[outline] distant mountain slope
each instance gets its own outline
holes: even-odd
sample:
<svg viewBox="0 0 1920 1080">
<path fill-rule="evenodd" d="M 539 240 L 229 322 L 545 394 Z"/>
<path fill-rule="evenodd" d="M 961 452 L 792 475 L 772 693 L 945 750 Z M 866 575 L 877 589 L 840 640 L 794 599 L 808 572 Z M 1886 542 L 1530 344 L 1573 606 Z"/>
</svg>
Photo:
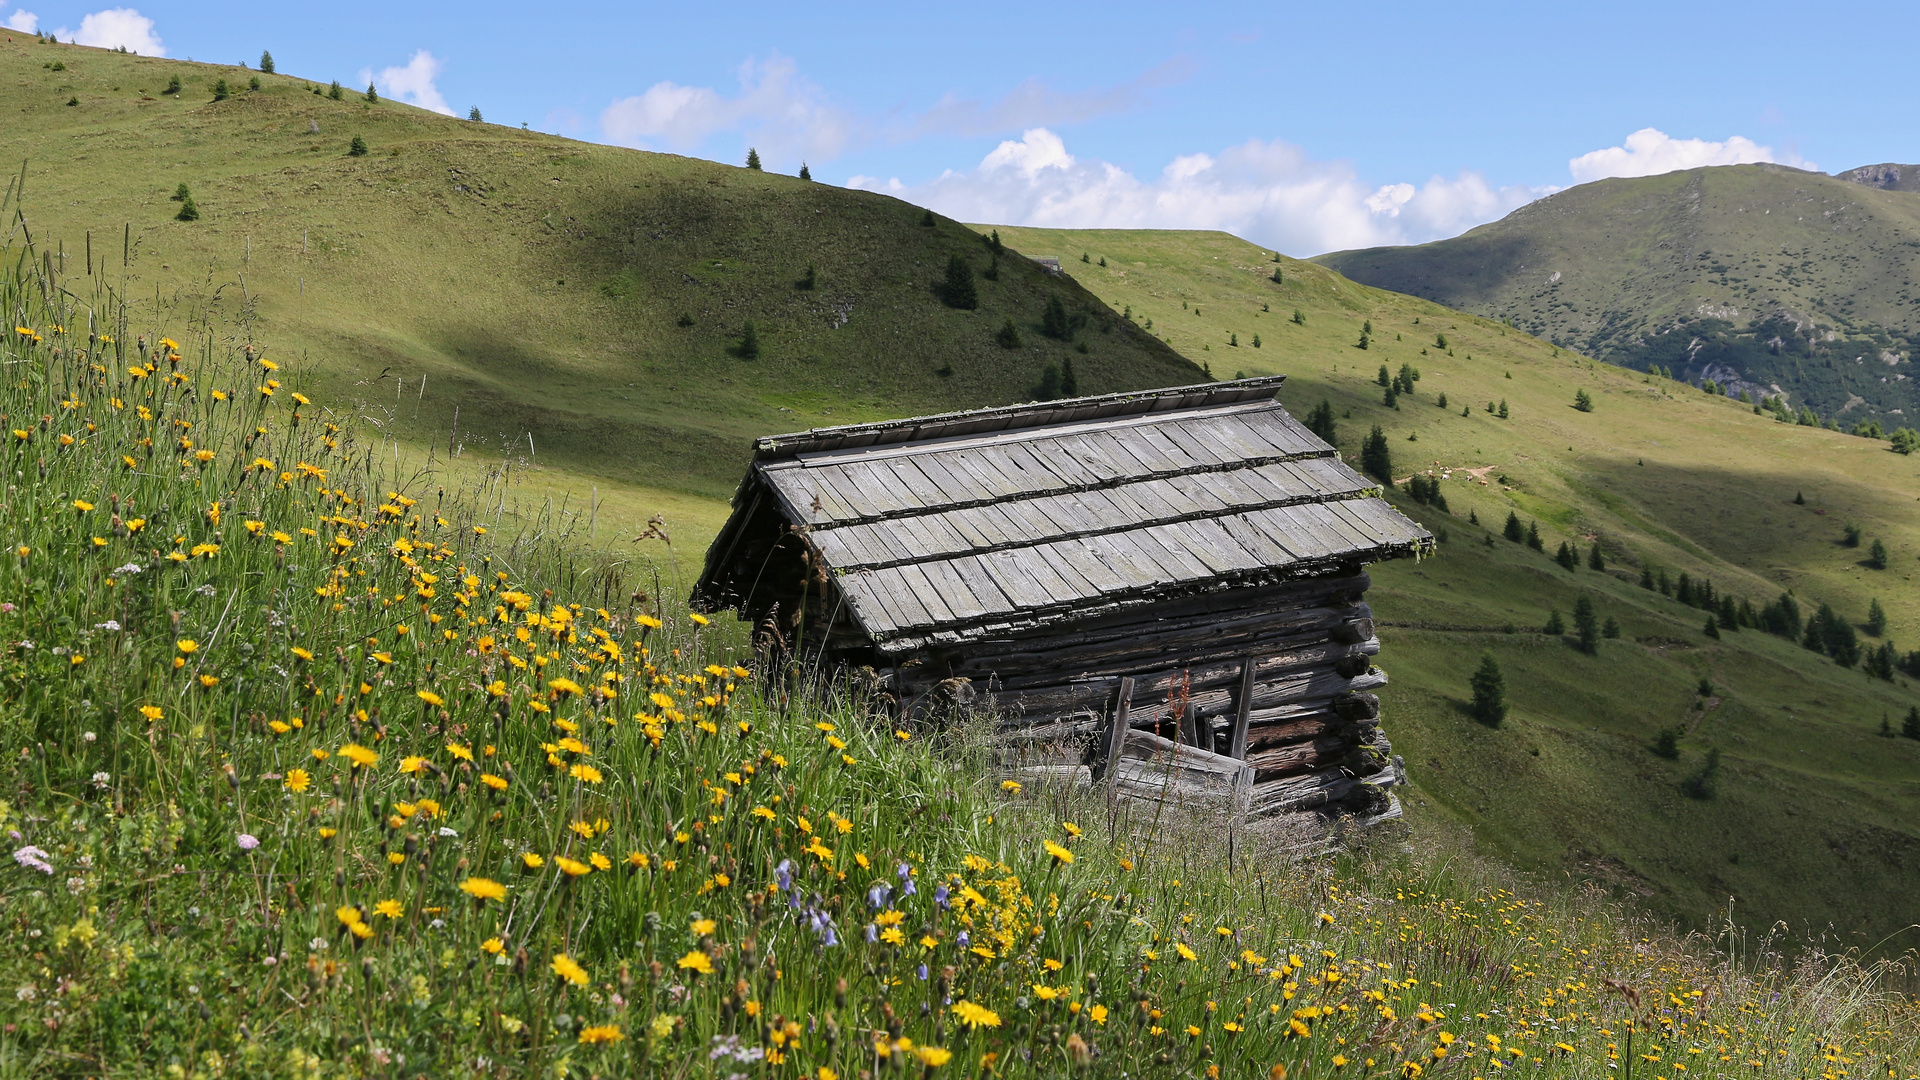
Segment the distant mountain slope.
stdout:
<svg viewBox="0 0 1920 1080">
<path fill-rule="evenodd" d="M 464 451 L 463 460 L 514 455 L 592 478 L 712 497 L 730 494 L 753 436 L 808 426 L 1029 399 L 1046 366 L 1072 358 L 1082 393 L 1194 383 L 1201 373 L 1158 339 L 1129 327 L 1076 285 L 1008 252 L 990 281 L 991 254 L 976 234 L 893 198 L 692 159 L 591 144 L 449 117 L 348 92 L 335 101 L 301 78 L 15 38 L 0 45 L 6 107 L 0 150 L 25 172 L 26 226 L 74 274 L 104 274 L 117 290 L 172 318 L 203 311 L 221 337 L 249 336 L 338 408 L 359 404 L 406 442 Z M 945 306 L 937 289 L 955 253 L 976 269 L 977 311 Z M 1040 334 L 1041 312 L 1054 294 L 1084 322 L 1069 341 Z M 200 218 L 176 221 L 180 184 L 189 186 Z M 759 336 L 757 357 L 738 348 L 749 320 Z M 1004 348 L 995 335 L 1011 319 L 1023 342 Z M 369 152 L 348 156 L 357 135 Z"/>
<path fill-rule="evenodd" d="M 1851 169 L 1835 175 L 1840 179 L 1884 190 L 1907 191 L 1920 191 L 1920 165 L 1889 163 L 1884 163 Z"/>
<path fill-rule="evenodd" d="M 1893 427 L 1920 417 L 1920 385 L 1912 362 L 1920 337 L 1920 197 L 1905 189 L 1885 190 L 1866 181 L 1900 169 L 1900 188 L 1920 179 L 1905 166 L 1876 166 L 1839 178 L 1770 164 L 1693 169 L 1654 177 L 1598 181 L 1555 194 L 1453 239 L 1417 246 L 1332 253 L 1315 260 L 1363 283 L 1416 295 L 1498 319 L 1590 355 L 1642 369 L 1657 363 L 1694 382 L 1709 379 L 1758 394 L 1780 393 L 1848 426 L 1868 417 Z"/>
</svg>

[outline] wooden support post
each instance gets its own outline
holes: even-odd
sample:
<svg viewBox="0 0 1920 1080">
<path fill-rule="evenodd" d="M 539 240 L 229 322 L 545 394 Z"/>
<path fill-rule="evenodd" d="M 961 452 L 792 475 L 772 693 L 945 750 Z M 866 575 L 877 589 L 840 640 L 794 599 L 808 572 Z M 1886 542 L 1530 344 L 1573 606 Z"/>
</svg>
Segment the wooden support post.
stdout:
<svg viewBox="0 0 1920 1080">
<path fill-rule="evenodd" d="M 1231 733 L 1229 757 L 1245 760 L 1248 740 L 1248 731 L 1255 681 L 1256 659 L 1250 655 L 1243 662 L 1234 722 Z"/>
<path fill-rule="evenodd" d="M 1119 679 L 1116 704 L 1103 740 L 1095 770 L 1095 780 L 1101 779 L 1109 775 L 1126 740 L 1134 681 L 1130 676 Z"/>
</svg>

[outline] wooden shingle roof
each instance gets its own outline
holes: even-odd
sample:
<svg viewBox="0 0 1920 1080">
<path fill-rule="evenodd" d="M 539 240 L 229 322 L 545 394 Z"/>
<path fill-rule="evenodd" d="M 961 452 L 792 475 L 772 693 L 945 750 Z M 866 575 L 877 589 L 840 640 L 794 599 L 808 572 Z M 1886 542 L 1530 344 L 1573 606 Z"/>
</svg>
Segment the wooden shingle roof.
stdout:
<svg viewBox="0 0 1920 1080">
<path fill-rule="evenodd" d="M 885 653 L 960 642 L 1209 589 L 1288 578 L 1416 552 L 1432 538 L 1377 497 L 1378 484 L 1357 474 L 1274 400 L 1283 376 L 818 430 L 760 440 L 733 519 L 715 543 L 698 595 L 737 594 L 738 584 L 725 582 L 726 547 L 738 538 L 750 493 L 772 497 L 788 524 L 800 527 L 830 573 L 855 621 Z"/>
</svg>

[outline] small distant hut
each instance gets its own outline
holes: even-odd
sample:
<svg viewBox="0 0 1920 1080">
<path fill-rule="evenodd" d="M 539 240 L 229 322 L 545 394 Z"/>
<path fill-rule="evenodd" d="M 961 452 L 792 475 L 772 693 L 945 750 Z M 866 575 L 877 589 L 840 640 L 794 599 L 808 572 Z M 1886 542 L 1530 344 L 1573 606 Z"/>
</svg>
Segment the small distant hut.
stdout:
<svg viewBox="0 0 1920 1080">
<path fill-rule="evenodd" d="M 1377 640 L 1368 604 L 1366 563 L 1423 552 L 1433 538 L 1379 498 L 1379 484 L 1354 471 L 1275 401 L 1281 376 L 829 428 L 761 439 L 695 592 L 707 611 L 731 609 L 754 624 L 757 647 L 805 661 L 810 670 L 856 674 L 880 688 L 903 718 L 935 718 L 952 709 L 990 709 L 1007 761 L 1026 768 L 1083 769 L 1137 795 L 1179 788 L 1230 796 L 1242 814 L 1304 812 L 1375 819 L 1399 813 L 1390 787 L 1405 778 L 1379 725 Z"/>
</svg>

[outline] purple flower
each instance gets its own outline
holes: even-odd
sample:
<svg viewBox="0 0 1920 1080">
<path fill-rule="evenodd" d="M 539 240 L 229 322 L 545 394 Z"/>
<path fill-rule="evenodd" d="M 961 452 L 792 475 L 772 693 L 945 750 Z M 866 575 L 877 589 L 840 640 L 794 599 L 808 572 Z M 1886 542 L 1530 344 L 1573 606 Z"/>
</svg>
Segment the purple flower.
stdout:
<svg viewBox="0 0 1920 1080">
<path fill-rule="evenodd" d="M 968 931 L 962 929 L 957 937 L 957 945 L 962 948 L 967 948 L 970 944 L 970 935 Z"/>
<path fill-rule="evenodd" d="M 891 887 L 883 883 L 878 883 L 871 887 L 867 895 L 870 907 L 880 908 L 886 905 L 891 894 Z"/>
<path fill-rule="evenodd" d="M 9 614 L 13 613 L 16 609 L 14 604 L 10 602 L 0 602 L 0 613 L 5 613 Z"/>
<path fill-rule="evenodd" d="M 934 901 L 939 908 L 946 909 L 949 907 L 949 889 L 944 883 L 936 886 L 934 897 Z"/>
<path fill-rule="evenodd" d="M 898 868 L 897 875 L 902 882 L 901 893 L 903 897 L 917 895 L 917 890 L 912 879 L 912 868 L 903 862 Z"/>
<path fill-rule="evenodd" d="M 242 851 L 251 852 L 259 846 L 260 842 L 257 838 L 250 834 L 242 833 L 237 835 L 237 843 Z"/>
<path fill-rule="evenodd" d="M 878 942 L 878 932 L 876 924 L 869 923 L 865 928 L 865 938 L 868 944 L 874 944 Z"/>
<path fill-rule="evenodd" d="M 50 856 L 46 851 L 33 845 L 27 845 L 15 851 L 13 857 L 17 864 L 25 868 L 33 869 L 49 875 L 53 874 L 53 868 L 47 860 Z"/>
<path fill-rule="evenodd" d="M 784 891 L 791 888 L 792 882 L 791 874 L 792 864 L 791 860 L 783 860 L 775 867 L 776 879 L 779 888 Z"/>
<path fill-rule="evenodd" d="M 917 967 L 917 976 L 920 981 L 926 981 L 929 977 L 929 969 L 927 965 L 923 963 Z"/>
</svg>

